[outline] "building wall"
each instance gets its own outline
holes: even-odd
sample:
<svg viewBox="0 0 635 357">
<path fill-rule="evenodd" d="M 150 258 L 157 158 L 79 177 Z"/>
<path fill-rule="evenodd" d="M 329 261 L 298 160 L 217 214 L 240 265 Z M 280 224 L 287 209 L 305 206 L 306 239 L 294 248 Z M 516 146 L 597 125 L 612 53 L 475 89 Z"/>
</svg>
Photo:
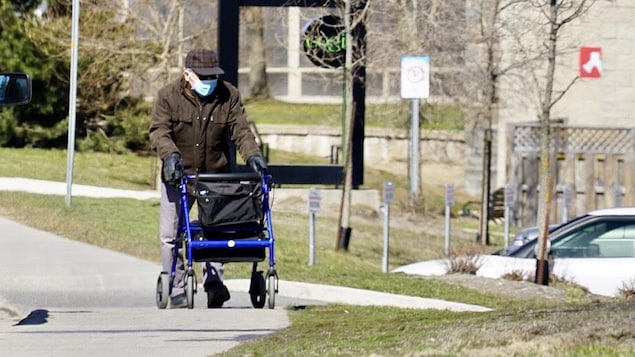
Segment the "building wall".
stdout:
<svg viewBox="0 0 635 357">
<path fill-rule="evenodd" d="M 591 9 L 582 17 L 564 27 L 558 47 L 563 53 L 559 54 L 555 90 L 562 90 L 579 74 L 579 48 L 583 46 L 602 47 L 602 70 L 600 79 L 580 79 L 575 82 L 562 99 L 553 107 L 552 118 L 563 118 L 566 124 L 574 126 L 623 127 L 633 126 L 633 116 L 635 109 L 635 30 L 635 0 L 597 0 Z M 519 93 L 517 84 L 510 79 L 503 79 L 501 84 L 501 103 L 498 127 L 498 153 L 496 186 L 504 185 L 510 174 L 506 169 L 506 143 L 508 124 L 518 122 L 536 122 L 539 114 L 536 90 Z M 535 72 L 543 74 L 546 70 Z"/>
</svg>

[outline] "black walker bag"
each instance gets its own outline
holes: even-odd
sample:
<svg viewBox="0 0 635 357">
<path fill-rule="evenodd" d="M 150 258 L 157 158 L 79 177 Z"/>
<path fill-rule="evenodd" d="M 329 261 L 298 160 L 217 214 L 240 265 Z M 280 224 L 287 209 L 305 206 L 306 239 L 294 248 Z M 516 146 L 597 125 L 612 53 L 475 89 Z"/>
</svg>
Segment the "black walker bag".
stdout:
<svg viewBox="0 0 635 357">
<path fill-rule="evenodd" d="M 256 226 L 262 226 L 264 217 L 263 206 L 263 191 L 261 182 L 213 182 L 197 181 L 195 186 L 198 209 L 198 215 L 201 226 L 206 227 L 245 226 L 251 227 Z"/>
</svg>

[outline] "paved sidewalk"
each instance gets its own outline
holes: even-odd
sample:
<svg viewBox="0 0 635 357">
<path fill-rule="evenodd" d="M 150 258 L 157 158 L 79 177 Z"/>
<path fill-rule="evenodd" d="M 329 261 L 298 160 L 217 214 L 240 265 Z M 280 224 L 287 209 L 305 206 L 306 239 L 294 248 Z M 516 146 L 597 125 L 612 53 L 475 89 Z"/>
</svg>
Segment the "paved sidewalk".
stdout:
<svg viewBox="0 0 635 357">
<path fill-rule="evenodd" d="M 392 306 L 404 308 L 433 309 L 445 309 L 457 311 L 490 311 L 489 308 L 479 306 L 446 301 L 385 293 L 374 291 L 335 286 L 286 281 L 279 281 L 279 295 L 291 298 L 313 300 L 328 303 L 339 303 L 343 304 Z M 51 194 L 62 195 L 66 194 L 66 183 L 20 178 L 12 178 L 0 177 L 0 190 L 30 192 L 44 194 Z M 96 187 L 74 184 L 72 188 L 72 196 L 104 197 L 120 197 L 142 199 L 151 199 L 160 197 L 157 191 L 138 191 Z M 29 234 L 30 228 L 20 228 L 20 225 L 0 217 L 0 231 L 7 232 L 7 226 L 16 231 L 13 237 Z M 243 291 L 248 290 L 249 280 L 228 280 L 227 284 L 230 290 Z M 152 280 L 158 269 L 158 264 L 157 268 L 152 270 Z M 10 246 L 12 242 L 2 242 L 5 247 Z M 50 249 L 55 249 L 54 243 Z"/>
<path fill-rule="evenodd" d="M 25 178 L 7 177 L 0 177 L 0 190 L 9 191 L 28 192 L 33 193 L 55 195 L 67 195 L 67 183 Z M 160 192 L 155 190 L 145 190 L 141 191 L 110 188 L 104 188 L 92 186 L 73 184 L 71 188 L 71 196 L 78 196 L 104 198 L 124 198 L 147 199 L 160 199 Z"/>
</svg>

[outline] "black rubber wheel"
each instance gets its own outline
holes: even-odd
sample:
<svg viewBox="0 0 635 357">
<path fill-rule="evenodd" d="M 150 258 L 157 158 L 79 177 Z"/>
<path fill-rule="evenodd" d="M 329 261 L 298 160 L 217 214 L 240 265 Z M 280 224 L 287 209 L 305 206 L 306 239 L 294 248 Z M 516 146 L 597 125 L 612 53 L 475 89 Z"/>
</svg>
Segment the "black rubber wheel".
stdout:
<svg viewBox="0 0 635 357">
<path fill-rule="evenodd" d="M 266 291 L 265 280 L 261 272 L 252 272 L 251 280 L 249 292 L 251 300 L 252 306 L 255 308 L 263 308 L 265 304 L 266 296 Z"/>
<path fill-rule="evenodd" d="M 169 275 L 165 272 L 161 272 L 158 277 L 157 281 L 156 290 L 156 304 L 159 309 L 164 309 L 167 307 L 169 299 Z"/>
<path fill-rule="evenodd" d="M 275 297 L 277 292 L 276 283 L 276 276 L 272 274 L 268 276 L 268 280 L 267 278 L 268 283 L 267 287 L 268 301 L 268 305 L 269 309 L 274 309 L 275 307 Z"/>
</svg>

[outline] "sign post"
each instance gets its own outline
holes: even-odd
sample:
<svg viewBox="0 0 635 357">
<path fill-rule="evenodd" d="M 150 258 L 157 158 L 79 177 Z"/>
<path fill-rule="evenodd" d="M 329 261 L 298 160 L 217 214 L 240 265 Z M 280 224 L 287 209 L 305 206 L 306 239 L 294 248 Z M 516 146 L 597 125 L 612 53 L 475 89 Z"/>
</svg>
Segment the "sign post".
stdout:
<svg viewBox="0 0 635 357">
<path fill-rule="evenodd" d="M 390 206 L 394 200 L 394 186 L 392 182 L 384 182 L 384 204 L 381 208 L 384 214 L 384 245 L 382 263 L 382 270 L 384 273 L 388 272 L 389 258 L 389 235 L 390 227 L 389 229 Z"/>
<path fill-rule="evenodd" d="M 430 64 L 429 56 L 405 56 L 401 58 L 401 97 L 405 99 L 412 99 L 411 139 L 410 156 L 409 185 L 410 205 L 415 205 L 418 200 L 419 192 L 419 111 L 419 99 L 429 97 Z"/>
<path fill-rule="evenodd" d="M 308 265 L 311 266 L 315 265 L 315 213 L 319 212 L 320 208 L 321 195 L 319 190 L 312 187 L 309 191 L 308 207 L 310 220 L 309 248 L 309 261 Z"/>
<path fill-rule="evenodd" d="M 445 203 L 446 201 L 445 208 L 445 246 L 444 253 L 446 257 L 450 255 L 450 246 L 451 224 L 451 207 L 454 203 L 454 186 L 451 184 L 446 184 L 445 189 Z"/>
<path fill-rule="evenodd" d="M 80 0 L 73 0 L 72 7 L 71 51 L 70 87 L 69 98 L 69 118 L 68 131 L 67 154 L 66 187 L 66 193 L 65 202 L 68 207 L 72 202 L 72 187 L 73 169 L 75 146 L 76 107 L 77 98 L 77 82 L 78 60 L 79 32 Z"/>
</svg>

